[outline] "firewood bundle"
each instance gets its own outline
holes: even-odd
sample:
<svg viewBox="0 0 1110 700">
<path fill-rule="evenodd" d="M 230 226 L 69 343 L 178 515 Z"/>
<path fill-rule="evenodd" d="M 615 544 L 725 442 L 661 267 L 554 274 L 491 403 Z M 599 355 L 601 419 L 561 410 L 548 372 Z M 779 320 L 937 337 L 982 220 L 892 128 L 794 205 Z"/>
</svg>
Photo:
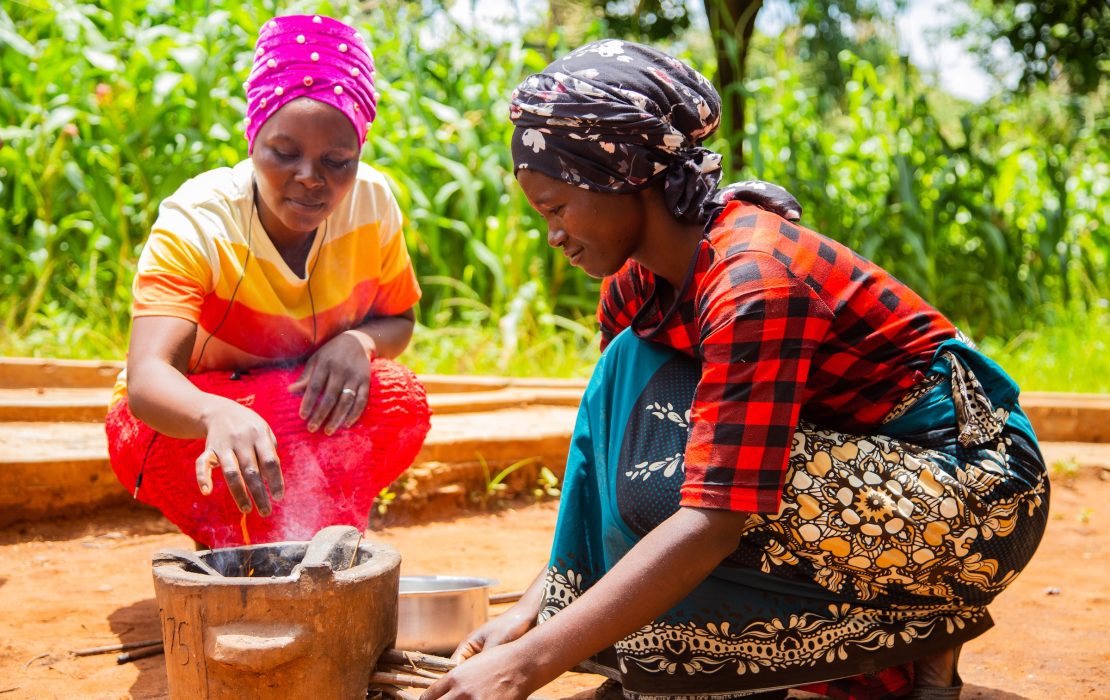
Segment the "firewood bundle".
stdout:
<svg viewBox="0 0 1110 700">
<path fill-rule="evenodd" d="M 418 652 L 390 649 L 383 653 L 370 680 L 368 698 L 392 698 L 400 700 L 418 700 L 420 694 L 410 689 L 423 689 L 429 687 L 444 674 L 455 667 L 455 663 L 445 658 Z"/>
</svg>

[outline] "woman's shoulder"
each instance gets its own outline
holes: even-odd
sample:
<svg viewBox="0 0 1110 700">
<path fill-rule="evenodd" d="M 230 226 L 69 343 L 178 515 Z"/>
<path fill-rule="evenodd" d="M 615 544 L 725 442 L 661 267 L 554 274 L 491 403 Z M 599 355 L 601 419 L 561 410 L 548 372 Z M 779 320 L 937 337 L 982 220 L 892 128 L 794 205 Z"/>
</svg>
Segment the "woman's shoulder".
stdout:
<svg viewBox="0 0 1110 700">
<path fill-rule="evenodd" d="M 385 174 L 368 164 L 360 161 L 354 185 L 344 201 L 339 204 L 334 213 L 334 223 L 344 230 L 351 231 L 370 225 L 375 225 L 387 234 L 392 234 L 401 228 L 402 216 L 388 179 Z"/>
<path fill-rule="evenodd" d="M 852 266 L 862 261 L 859 255 L 847 246 L 829 237 L 753 204 L 731 203 L 709 231 L 709 240 L 715 256 L 714 266 L 732 266 L 750 264 L 757 260 L 764 266 L 781 270 L 782 274 L 800 275 L 804 279 L 817 268 Z"/>
</svg>

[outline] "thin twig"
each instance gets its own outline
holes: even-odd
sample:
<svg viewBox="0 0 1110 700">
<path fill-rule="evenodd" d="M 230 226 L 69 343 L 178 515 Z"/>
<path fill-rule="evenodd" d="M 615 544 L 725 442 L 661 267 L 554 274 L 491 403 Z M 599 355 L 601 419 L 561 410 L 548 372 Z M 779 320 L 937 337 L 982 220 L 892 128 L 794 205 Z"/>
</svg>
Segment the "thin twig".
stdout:
<svg viewBox="0 0 1110 700">
<path fill-rule="evenodd" d="M 427 688 L 434 684 L 433 680 L 414 675 L 377 671 L 371 675 L 370 684 L 393 685 L 404 686 L 416 688 Z"/>
<path fill-rule="evenodd" d="M 116 657 L 117 664 L 122 664 L 148 657 L 163 654 L 164 652 L 164 647 L 161 643 L 156 646 L 150 646 L 122 653 Z"/>
<path fill-rule="evenodd" d="M 47 651 L 32 658 L 25 663 L 23 667 L 26 671 L 30 666 L 31 664 L 38 660 L 49 656 L 50 655 Z"/>
<path fill-rule="evenodd" d="M 12 686 L 6 688 L 0 689 L 0 694 L 4 694 L 18 690 L 22 687 L 20 686 Z"/>
<path fill-rule="evenodd" d="M 79 657 L 115 652 L 124 651 L 163 644 L 161 639 L 152 639 L 143 641 L 123 643 L 83 649 L 74 650 L 69 653 Z"/>
<path fill-rule="evenodd" d="M 432 679 L 439 679 L 443 674 L 416 666 L 408 665 L 401 665 L 379 664 L 375 670 L 379 672 L 398 673 L 402 674 L 409 673 Z"/>
<path fill-rule="evenodd" d="M 418 652 L 393 649 L 387 649 L 380 658 L 380 662 L 394 665 L 414 667 L 418 667 L 434 671 L 447 672 L 454 668 L 456 664 L 448 658 Z"/>
</svg>

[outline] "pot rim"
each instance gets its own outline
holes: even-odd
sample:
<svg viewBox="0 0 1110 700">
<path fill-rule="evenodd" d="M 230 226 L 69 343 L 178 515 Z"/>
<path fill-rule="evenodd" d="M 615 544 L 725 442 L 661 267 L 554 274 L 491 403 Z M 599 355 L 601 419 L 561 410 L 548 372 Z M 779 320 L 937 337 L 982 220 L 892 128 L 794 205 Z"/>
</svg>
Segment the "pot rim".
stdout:
<svg viewBox="0 0 1110 700">
<path fill-rule="evenodd" d="M 414 595 L 429 596 L 446 595 L 492 587 L 499 584 L 499 580 L 480 577 L 437 575 L 401 575 L 399 585 L 399 595 L 402 597 Z M 428 584 L 439 584 L 438 586 Z"/>
</svg>

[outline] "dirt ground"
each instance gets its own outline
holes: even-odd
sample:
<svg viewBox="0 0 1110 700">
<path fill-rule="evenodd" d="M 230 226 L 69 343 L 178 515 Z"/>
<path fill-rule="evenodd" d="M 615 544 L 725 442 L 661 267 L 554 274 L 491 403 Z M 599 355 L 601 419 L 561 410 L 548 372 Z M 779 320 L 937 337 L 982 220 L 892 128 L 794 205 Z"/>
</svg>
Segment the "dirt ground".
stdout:
<svg viewBox="0 0 1110 700">
<path fill-rule="evenodd" d="M 85 519 L 14 526 L 0 532 L 0 698 L 166 698 L 166 679 L 162 656 L 117 666 L 114 654 L 74 658 L 70 650 L 159 637 L 160 632 L 151 576 L 151 555 L 162 547 L 190 547 L 190 541 L 154 512 L 139 507 L 106 511 Z M 1110 480 L 1096 470 L 1054 483 L 1051 521 L 1045 540 L 1031 565 L 991 608 L 997 627 L 965 647 L 960 669 L 966 684 L 963 698 L 988 700 L 1110 698 L 1110 504 Z M 520 591 L 543 565 L 556 517 L 557 504 L 547 503 L 444 521 L 371 532 L 367 536 L 391 544 L 403 554 L 403 574 L 448 574 L 486 576 L 501 580 L 496 591 Z M 593 675 L 567 674 L 537 694 L 546 698 L 587 698 L 602 679 Z"/>
</svg>

